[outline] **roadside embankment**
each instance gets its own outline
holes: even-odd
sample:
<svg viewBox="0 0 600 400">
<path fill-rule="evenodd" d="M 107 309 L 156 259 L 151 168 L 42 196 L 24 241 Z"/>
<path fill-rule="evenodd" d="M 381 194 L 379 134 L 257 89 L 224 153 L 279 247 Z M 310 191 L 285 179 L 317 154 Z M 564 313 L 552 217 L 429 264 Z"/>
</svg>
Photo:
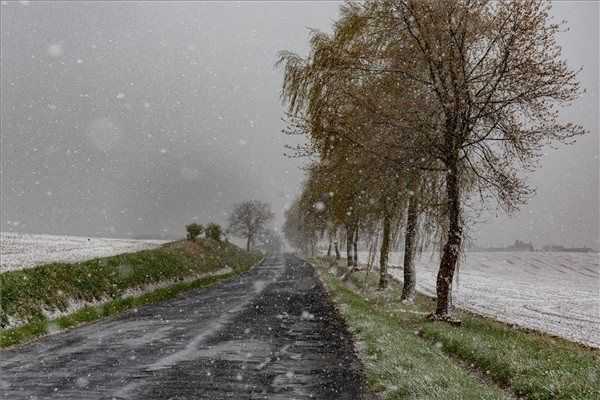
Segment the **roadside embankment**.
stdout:
<svg viewBox="0 0 600 400">
<path fill-rule="evenodd" d="M 208 285 L 248 269 L 261 258 L 258 253 L 248 253 L 229 243 L 198 239 L 193 242 L 189 241 L 173 242 L 155 249 L 90 260 L 74 264 L 54 263 L 23 270 L 0 273 L 0 347 L 10 346 L 28 339 L 105 316 L 140 305 L 169 298 L 184 290 Z"/>
<path fill-rule="evenodd" d="M 339 310 L 346 320 L 359 345 L 359 352 L 365 365 L 370 388 L 386 399 L 414 398 L 419 399 L 504 399 L 567 400 L 600 399 L 600 352 L 573 342 L 532 331 L 528 331 L 458 309 L 455 315 L 463 322 L 459 327 L 445 323 L 428 321 L 427 316 L 434 310 L 435 302 L 429 297 L 418 295 L 415 304 L 405 304 L 400 301 L 402 287 L 394 281 L 385 291 L 376 291 L 376 274 L 355 273 L 344 283 L 327 260 L 316 258 L 313 262 Z"/>
</svg>

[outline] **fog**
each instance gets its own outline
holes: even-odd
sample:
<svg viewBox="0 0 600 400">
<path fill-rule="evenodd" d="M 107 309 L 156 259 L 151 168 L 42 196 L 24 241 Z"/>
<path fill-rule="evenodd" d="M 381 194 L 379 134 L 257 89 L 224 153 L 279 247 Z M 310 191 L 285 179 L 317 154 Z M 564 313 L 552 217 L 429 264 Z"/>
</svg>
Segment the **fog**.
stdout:
<svg viewBox="0 0 600 400">
<path fill-rule="evenodd" d="M 305 161 L 286 157 L 284 145 L 299 141 L 282 134 L 284 110 L 279 97 L 282 72 L 274 68 L 278 50 L 288 49 L 303 54 L 307 53 L 309 28 L 328 31 L 338 12 L 339 2 L 33 2 L 2 2 L 1 31 L 1 231 L 112 236 L 183 236 L 183 225 L 192 221 L 223 223 L 233 203 L 250 198 L 271 202 L 281 225 L 283 211 L 300 189 Z M 571 30 L 560 35 L 565 57 L 574 68 L 584 66 L 579 78 L 587 93 L 563 113 L 564 117 L 583 125 L 591 132 L 571 146 L 549 151 L 531 180 L 539 190 L 527 207 L 511 218 L 492 215 L 472 233 L 479 244 L 507 244 L 517 239 L 532 241 L 539 246 L 550 243 L 599 248 L 598 143 L 598 2 L 561 2 L 554 5 L 553 16 L 570 21 Z"/>
</svg>

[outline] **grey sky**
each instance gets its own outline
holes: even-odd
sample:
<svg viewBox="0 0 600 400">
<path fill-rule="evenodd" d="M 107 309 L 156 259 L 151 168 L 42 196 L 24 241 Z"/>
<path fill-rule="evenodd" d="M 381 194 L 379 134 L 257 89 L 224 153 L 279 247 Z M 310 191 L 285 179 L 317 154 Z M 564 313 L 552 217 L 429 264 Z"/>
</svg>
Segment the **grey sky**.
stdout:
<svg viewBox="0 0 600 400">
<path fill-rule="evenodd" d="M 516 239 L 531 241 L 537 246 L 552 243 L 578 247 L 586 245 L 600 250 L 599 211 L 599 111 L 599 54 L 600 40 L 599 25 L 600 3 L 593 1 L 553 1 L 552 14 L 556 21 L 567 20 L 570 30 L 559 35 L 559 43 L 562 47 L 564 57 L 573 69 L 584 68 L 579 77 L 581 85 L 587 92 L 572 106 L 563 110 L 564 119 L 583 125 L 589 132 L 586 136 L 578 138 L 574 145 L 562 146 L 555 150 L 548 147 L 539 169 L 531 175 L 530 181 L 537 189 L 536 194 L 520 212 L 512 217 L 491 215 L 473 234 L 481 245 L 510 244 Z"/>
<path fill-rule="evenodd" d="M 279 50 L 286 49 L 306 54 L 309 27 L 328 31 L 337 14 L 339 2 L 115 2 L 33 2 L 2 2 L 1 117 L 1 229 L 31 232 L 124 236 L 155 233 L 181 234 L 181 227 L 195 217 L 201 222 L 224 222 L 224 215 L 235 201 L 254 198 L 271 202 L 278 215 L 296 194 L 302 178 L 301 161 L 285 158 L 283 145 L 293 140 L 281 133 L 283 110 L 279 98 L 281 72 L 272 68 Z M 554 14 L 570 21 L 571 31 L 560 36 L 569 64 L 584 67 L 580 80 L 589 93 L 563 114 L 592 132 L 570 147 L 548 152 L 540 170 L 531 177 L 539 193 L 516 218 L 502 217 L 480 227 L 476 236 L 482 244 L 507 243 L 518 238 L 540 245 L 550 242 L 598 247 L 598 4 L 593 2 L 563 2 L 555 5 Z"/>
</svg>

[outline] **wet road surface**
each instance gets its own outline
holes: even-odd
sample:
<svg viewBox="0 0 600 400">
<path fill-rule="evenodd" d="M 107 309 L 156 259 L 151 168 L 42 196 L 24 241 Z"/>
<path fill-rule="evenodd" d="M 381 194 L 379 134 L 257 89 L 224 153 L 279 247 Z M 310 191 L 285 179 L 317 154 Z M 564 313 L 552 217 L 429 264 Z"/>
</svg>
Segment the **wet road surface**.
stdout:
<svg viewBox="0 0 600 400">
<path fill-rule="evenodd" d="M 46 337 L 21 347 L 0 351 L 0 399 L 116 399 L 174 399 L 361 399 L 364 382 L 350 337 L 326 295 L 312 268 L 300 259 L 288 255 L 267 258 L 258 266 L 234 279 L 207 289 L 193 290 L 168 301 L 139 308 L 116 317 Z"/>
</svg>

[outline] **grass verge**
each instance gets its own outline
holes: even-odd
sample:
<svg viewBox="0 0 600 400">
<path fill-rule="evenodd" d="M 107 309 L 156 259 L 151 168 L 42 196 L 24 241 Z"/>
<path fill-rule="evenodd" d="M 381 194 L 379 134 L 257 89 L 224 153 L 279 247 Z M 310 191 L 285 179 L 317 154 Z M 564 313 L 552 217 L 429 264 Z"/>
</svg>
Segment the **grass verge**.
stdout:
<svg viewBox="0 0 600 400">
<path fill-rule="evenodd" d="M 140 296 L 115 299 L 102 305 L 85 307 L 71 314 L 53 320 L 41 319 L 31 322 L 19 327 L 0 331 L 0 348 L 8 347 L 23 343 L 40 336 L 76 326 L 120 313 L 130 309 L 170 299 L 183 292 L 193 289 L 207 287 L 237 275 L 240 272 L 233 272 L 200 279 L 190 282 L 180 283 L 164 288 L 160 288 Z"/>
<path fill-rule="evenodd" d="M 401 287 L 394 283 L 384 293 L 375 291 L 375 278 L 366 280 L 364 273 L 354 273 L 348 283 L 341 282 L 334 274 L 329 273 L 325 260 L 314 260 L 321 277 L 358 340 L 364 343 L 360 351 L 366 367 L 370 387 L 385 399 L 487 399 L 520 398 L 539 400 L 600 400 L 600 351 L 546 335 L 520 330 L 487 318 L 465 312 L 458 312 L 458 317 L 463 320 L 462 326 L 451 326 L 444 323 L 427 321 L 425 316 L 433 310 L 434 304 L 431 298 L 419 295 L 414 306 L 400 303 Z"/>
<path fill-rule="evenodd" d="M 186 290 L 208 286 L 247 270 L 259 260 L 260 254 L 248 253 L 231 244 L 205 240 L 194 242 L 175 242 L 167 246 L 156 249 L 91 260 L 75 264 L 54 263 L 25 270 L 0 273 L 0 320 L 5 326 L 11 317 L 25 322 L 17 327 L 0 329 L 0 347 L 12 346 L 42 335 L 118 313 L 125 310 L 171 298 Z M 77 301 L 102 303 L 81 308 L 69 314 L 49 321 L 46 310 L 68 311 L 69 304 Z M 135 289 L 166 282 L 175 282 L 167 287 L 156 289 L 138 296 L 122 297 L 128 289 Z M 226 266 L 230 268 L 231 273 L 207 276 Z"/>
</svg>

